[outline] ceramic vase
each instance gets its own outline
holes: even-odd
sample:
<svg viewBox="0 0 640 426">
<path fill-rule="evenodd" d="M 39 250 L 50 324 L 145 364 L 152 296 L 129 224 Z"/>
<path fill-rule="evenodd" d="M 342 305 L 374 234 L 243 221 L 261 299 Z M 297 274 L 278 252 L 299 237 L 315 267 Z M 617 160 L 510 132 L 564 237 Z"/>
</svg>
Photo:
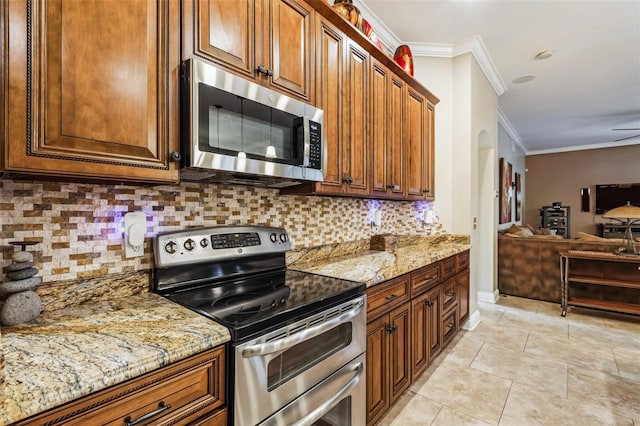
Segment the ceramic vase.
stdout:
<svg viewBox="0 0 640 426">
<path fill-rule="evenodd" d="M 393 57 L 394 61 L 410 75 L 413 76 L 414 74 L 414 67 L 412 55 L 410 48 L 406 45 L 400 45 L 396 50 Z"/>
<path fill-rule="evenodd" d="M 353 6 L 352 0 L 335 0 L 334 2 L 333 9 L 340 14 L 343 18 L 349 22 L 358 29 L 362 29 L 362 18 L 359 10 L 354 4 Z"/>
</svg>

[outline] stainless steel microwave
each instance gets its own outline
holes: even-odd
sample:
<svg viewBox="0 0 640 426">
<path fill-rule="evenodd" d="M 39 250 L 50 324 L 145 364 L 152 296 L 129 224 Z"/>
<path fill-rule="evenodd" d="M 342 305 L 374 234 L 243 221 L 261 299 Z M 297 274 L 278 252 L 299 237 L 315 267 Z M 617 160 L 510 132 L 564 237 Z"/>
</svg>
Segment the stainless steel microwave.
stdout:
<svg viewBox="0 0 640 426">
<path fill-rule="evenodd" d="M 181 176 L 183 180 L 212 181 L 282 187 L 294 185 L 299 181 L 322 181 L 324 153 L 323 134 L 323 111 L 319 109 L 232 74 L 198 59 L 187 60 L 183 72 L 183 158 Z"/>
</svg>

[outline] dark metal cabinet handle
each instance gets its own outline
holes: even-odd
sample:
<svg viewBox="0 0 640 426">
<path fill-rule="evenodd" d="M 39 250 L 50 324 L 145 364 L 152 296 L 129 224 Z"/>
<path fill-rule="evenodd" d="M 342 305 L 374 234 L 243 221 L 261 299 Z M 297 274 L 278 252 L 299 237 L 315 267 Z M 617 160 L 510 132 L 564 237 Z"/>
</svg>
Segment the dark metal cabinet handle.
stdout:
<svg viewBox="0 0 640 426">
<path fill-rule="evenodd" d="M 432 300 L 431 302 L 430 300 L 426 302 L 427 306 L 429 307 L 433 307 L 434 304 Z"/>
<path fill-rule="evenodd" d="M 423 189 L 422 192 L 424 193 L 428 193 L 431 191 L 428 189 Z"/>
<path fill-rule="evenodd" d="M 445 294 L 449 297 L 453 297 L 455 296 L 455 292 L 448 292 Z"/>
<path fill-rule="evenodd" d="M 395 184 L 391 183 L 387 185 L 388 190 L 389 189 L 393 189 L 395 188 Z"/>
<path fill-rule="evenodd" d="M 395 300 L 398 296 L 399 298 L 399 296 L 395 294 L 391 294 L 390 296 L 385 297 L 385 300 L 390 301 Z"/>
<path fill-rule="evenodd" d="M 162 400 L 158 405 L 159 408 L 140 417 L 134 420 L 131 420 L 131 416 L 127 416 L 124 420 L 125 426 L 134 426 L 151 418 L 167 410 L 171 409 L 171 404 L 166 404 Z"/>
<path fill-rule="evenodd" d="M 447 272 L 449 272 L 453 271 L 457 268 L 454 266 L 453 266 L 449 268 L 448 267 Z"/>
<path fill-rule="evenodd" d="M 170 155 L 171 160 L 177 162 L 181 160 L 182 158 L 181 153 L 177 151 L 173 151 Z"/>
<path fill-rule="evenodd" d="M 261 74 L 265 74 L 267 73 L 267 69 L 261 64 L 259 64 L 257 68 L 257 72 Z"/>
<path fill-rule="evenodd" d="M 343 182 L 346 183 L 350 184 L 353 183 L 353 179 L 350 177 L 345 177 L 344 179 L 343 177 Z"/>
<path fill-rule="evenodd" d="M 269 76 L 273 76 L 274 74 L 272 70 L 271 69 L 267 69 L 266 71 L 266 75 Z"/>
<path fill-rule="evenodd" d="M 397 330 L 397 326 L 395 325 L 393 325 L 388 327 L 387 326 L 386 330 L 388 333 L 392 333 L 396 331 Z"/>
</svg>

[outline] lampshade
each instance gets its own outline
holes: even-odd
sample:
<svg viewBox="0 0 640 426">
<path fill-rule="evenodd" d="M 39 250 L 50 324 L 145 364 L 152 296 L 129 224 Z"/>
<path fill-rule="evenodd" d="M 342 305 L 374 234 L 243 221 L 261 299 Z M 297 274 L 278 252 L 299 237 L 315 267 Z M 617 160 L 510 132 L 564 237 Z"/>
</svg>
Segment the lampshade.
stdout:
<svg viewBox="0 0 640 426">
<path fill-rule="evenodd" d="M 627 205 L 615 208 L 608 211 L 601 216 L 604 218 L 627 219 L 627 220 L 634 219 L 640 219 L 640 207 L 632 206 L 629 202 Z"/>
</svg>

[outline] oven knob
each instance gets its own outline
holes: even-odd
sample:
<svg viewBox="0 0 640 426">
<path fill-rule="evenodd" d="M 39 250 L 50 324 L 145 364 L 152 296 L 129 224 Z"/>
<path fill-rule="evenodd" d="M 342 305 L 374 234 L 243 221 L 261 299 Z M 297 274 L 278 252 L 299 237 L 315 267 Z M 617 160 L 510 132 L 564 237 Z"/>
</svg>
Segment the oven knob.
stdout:
<svg viewBox="0 0 640 426">
<path fill-rule="evenodd" d="M 280 234 L 280 241 L 284 243 L 285 242 L 287 241 L 287 235 L 285 234 Z"/>
<path fill-rule="evenodd" d="M 201 239 L 200 244 L 201 247 L 206 248 L 208 245 L 208 240 L 206 238 L 202 238 L 204 239 Z"/>
<path fill-rule="evenodd" d="M 275 243 L 277 242 L 277 237 L 276 233 L 273 233 L 269 235 L 270 239 L 273 243 Z"/>
<path fill-rule="evenodd" d="M 173 254 L 177 251 L 178 245 L 177 243 L 173 241 L 169 241 L 165 246 L 165 251 L 168 253 Z"/>
<path fill-rule="evenodd" d="M 184 248 L 189 251 L 193 250 L 195 247 L 195 242 L 191 239 L 189 239 L 184 242 Z"/>
</svg>

